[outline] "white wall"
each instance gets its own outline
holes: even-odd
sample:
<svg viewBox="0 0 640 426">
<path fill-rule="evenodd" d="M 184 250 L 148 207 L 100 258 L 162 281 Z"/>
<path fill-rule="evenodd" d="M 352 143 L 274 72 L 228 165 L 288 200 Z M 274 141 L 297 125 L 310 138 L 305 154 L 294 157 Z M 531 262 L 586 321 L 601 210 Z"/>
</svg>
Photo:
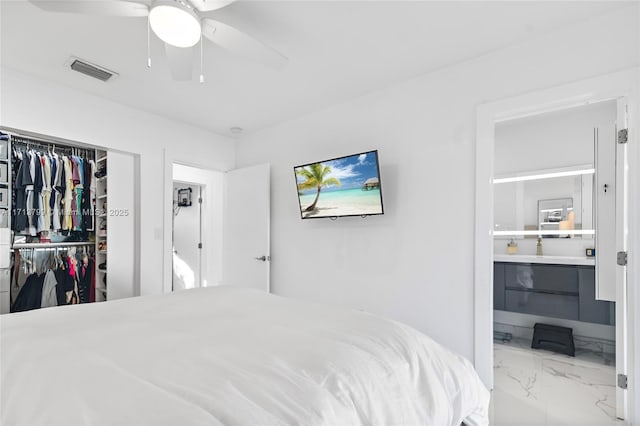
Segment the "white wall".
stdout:
<svg viewBox="0 0 640 426">
<path fill-rule="evenodd" d="M 602 133 L 601 138 L 606 134 L 615 134 L 616 101 L 609 101 L 531 117 L 497 123 L 495 133 L 495 172 L 496 176 L 546 169 L 569 167 L 577 165 L 593 164 L 594 152 L 593 128 L 598 127 Z"/>
<path fill-rule="evenodd" d="M 140 155 L 140 192 L 141 196 L 140 255 L 140 294 L 159 293 L 163 291 L 163 234 L 172 230 L 164 227 L 164 151 L 179 144 L 180 150 L 174 149 L 176 159 L 187 163 L 202 162 L 204 167 L 225 170 L 233 168 L 235 160 L 234 140 L 165 118 L 128 107 L 60 85 L 41 80 L 2 66 L 0 70 L 0 125 L 128 152 Z"/>
<path fill-rule="evenodd" d="M 140 224 L 138 215 L 140 207 L 136 200 L 139 194 L 135 185 L 138 173 L 138 160 L 136 155 L 112 151 L 108 151 L 106 160 L 107 172 L 106 190 L 107 198 L 106 220 L 107 230 L 107 248 L 106 259 L 98 254 L 99 262 L 103 259 L 107 261 L 107 289 L 106 300 L 112 300 L 131 297 L 139 294 L 140 288 L 138 283 L 140 272 L 136 260 L 138 256 L 139 239 L 135 233 Z"/>
<path fill-rule="evenodd" d="M 475 142 L 476 107 L 481 103 L 638 65 L 638 29 L 636 6 L 613 14 L 514 46 L 459 65 L 434 72 L 242 138 L 237 151 L 238 166 L 267 162 L 272 164 L 272 292 L 281 295 L 340 304 L 385 315 L 408 323 L 469 358 L 473 358 L 473 321 Z M 377 217 L 302 221 L 299 216 L 292 166 L 371 149 L 379 149 L 385 215 Z"/>
</svg>

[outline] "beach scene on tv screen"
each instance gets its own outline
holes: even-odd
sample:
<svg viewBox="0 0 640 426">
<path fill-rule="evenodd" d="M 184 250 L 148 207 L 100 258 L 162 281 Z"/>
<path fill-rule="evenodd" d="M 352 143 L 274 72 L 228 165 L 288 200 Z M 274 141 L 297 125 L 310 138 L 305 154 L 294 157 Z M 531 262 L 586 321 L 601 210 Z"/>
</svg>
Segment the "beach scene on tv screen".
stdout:
<svg viewBox="0 0 640 426">
<path fill-rule="evenodd" d="M 382 213 L 382 205 L 376 152 L 365 153 L 295 168 L 296 179 L 302 218 L 319 217 L 329 217 L 349 215 L 369 215 Z"/>
</svg>

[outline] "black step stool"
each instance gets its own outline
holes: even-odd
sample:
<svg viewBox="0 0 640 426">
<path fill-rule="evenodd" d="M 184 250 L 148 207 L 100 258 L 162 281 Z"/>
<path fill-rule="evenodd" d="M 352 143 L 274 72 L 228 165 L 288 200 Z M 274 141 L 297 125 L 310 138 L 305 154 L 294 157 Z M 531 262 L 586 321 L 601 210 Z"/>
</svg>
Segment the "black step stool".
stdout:
<svg viewBox="0 0 640 426">
<path fill-rule="evenodd" d="M 575 348 L 573 336 L 571 328 L 563 327 L 540 323 L 535 323 L 533 337 L 531 347 L 535 349 L 544 349 L 559 353 L 562 353 L 574 357 L 575 355 Z"/>
</svg>

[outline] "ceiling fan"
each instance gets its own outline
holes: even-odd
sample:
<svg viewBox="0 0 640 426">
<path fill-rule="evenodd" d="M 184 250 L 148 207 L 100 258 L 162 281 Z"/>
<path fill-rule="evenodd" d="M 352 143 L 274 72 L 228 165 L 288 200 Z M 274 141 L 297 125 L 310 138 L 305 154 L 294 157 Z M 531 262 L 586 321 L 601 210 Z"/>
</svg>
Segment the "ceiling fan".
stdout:
<svg viewBox="0 0 640 426">
<path fill-rule="evenodd" d="M 200 41 L 202 59 L 202 43 L 205 38 L 235 54 L 275 69 L 281 69 L 288 60 L 285 56 L 232 26 L 208 17 L 207 12 L 216 11 L 234 2 L 236 0 L 151 0 L 144 0 L 133 1 L 123 0 L 28 0 L 34 5 L 48 12 L 73 13 L 91 15 L 134 17 L 147 17 L 149 27 L 165 44 L 165 51 L 173 78 L 180 81 L 191 80 L 193 47 Z M 199 80 L 203 82 L 202 72 Z"/>
</svg>

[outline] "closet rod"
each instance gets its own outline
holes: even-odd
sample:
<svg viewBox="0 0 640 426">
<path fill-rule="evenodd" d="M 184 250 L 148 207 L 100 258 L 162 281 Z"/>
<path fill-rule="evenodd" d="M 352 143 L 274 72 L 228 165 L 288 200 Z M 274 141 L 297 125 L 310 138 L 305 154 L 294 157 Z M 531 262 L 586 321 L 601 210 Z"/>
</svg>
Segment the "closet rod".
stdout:
<svg viewBox="0 0 640 426">
<path fill-rule="evenodd" d="M 92 242 L 60 242 L 58 243 L 14 243 L 11 249 L 20 249 L 43 248 L 68 247 L 85 246 L 89 246 L 94 247 L 96 243 Z"/>
<path fill-rule="evenodd" d="M 60 145 L 53 143 L 36 141 L 17 137 L 12 137 L 12 143 L 15 147 L 17 145 L 41 150 L 51 150 L 53 147 L 58 152 L 62 154 L 68 154 L 72 155 L 76 152 L 82 152 L 87 154 L 86 156 L 90 158 L 95 157 L 95 151 L 92 149 L 83 148 Z"/>
<path fill-rule="evenodd" d="M 1 131 L 10 135 L 12 139 L 16 139 L 32 141 L 42 143 L 52 144 L 76 148 L 92 150 L 99 149 L 103 149 L 93 145 L 68 139 L 60 138 L 14 128 L 2 126 L 0 126 L 0 131 Z"/>
</svg>

